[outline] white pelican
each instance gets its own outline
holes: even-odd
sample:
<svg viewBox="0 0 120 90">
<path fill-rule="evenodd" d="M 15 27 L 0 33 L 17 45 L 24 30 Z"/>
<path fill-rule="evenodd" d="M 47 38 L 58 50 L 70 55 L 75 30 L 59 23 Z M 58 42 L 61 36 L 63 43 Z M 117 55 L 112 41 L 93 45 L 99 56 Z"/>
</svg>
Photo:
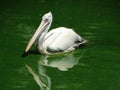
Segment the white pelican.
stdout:
<svg viewBox="0 0 120 90">
<path fill-rule="evenodd" d="M 60 52 L 68 52 L 74 50 L 75 48 L 80 46 L 80 45 L 85 43 L 87 41 L 85 40 L 71 29 L 70 28 L 60 27 L 57 28 L 49 31 L 48 33 L 48 31 L 51 25 L 53 19 L 52 14 L 50 11 L 49 13 L 48 13 L 44 15 L 43 15 L 41 23 L 36 31 L 30 40 L 25 50 L 25 53 L 27 53 L 33 44 L 34 43 L 36 42 L 36 45 L 39 52 L 43 54 L 54 54 Z"/>
</svg>

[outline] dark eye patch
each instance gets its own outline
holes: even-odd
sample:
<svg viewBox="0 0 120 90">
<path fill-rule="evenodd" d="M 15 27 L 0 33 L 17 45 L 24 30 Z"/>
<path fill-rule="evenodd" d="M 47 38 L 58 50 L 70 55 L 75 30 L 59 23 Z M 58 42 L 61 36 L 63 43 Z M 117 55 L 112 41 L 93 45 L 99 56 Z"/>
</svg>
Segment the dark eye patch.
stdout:
<svg viewBox="0 0 120 90">
<path fill-rule="evenodd" d="M 43 21 L 48 22 L 49 19 L 47 18 Z"/>
</svg>

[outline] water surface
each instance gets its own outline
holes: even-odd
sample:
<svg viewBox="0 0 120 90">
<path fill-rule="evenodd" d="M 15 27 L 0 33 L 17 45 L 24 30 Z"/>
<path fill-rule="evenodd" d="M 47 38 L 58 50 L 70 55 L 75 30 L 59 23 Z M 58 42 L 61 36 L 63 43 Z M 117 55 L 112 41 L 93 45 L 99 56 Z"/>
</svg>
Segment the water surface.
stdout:
<svg viewBox="0 0 120 90">
<path fill-rule="evenodd" d="M 19 0 L 21 1 L 13 0 L 1 0 L 0 3 L 0 50 L 0 90 L 119 90 L 120 86 L 120 40 L 119 42 L 120 36 L 119 37 L 120 29 L 120 0 L 89 0 L 91 1 L 85 0 L 53 0 L 52 1 L 46 0 Z M 89 42 L 83 47 L 79 48 L 79 49 L 69 53 L 52 56 L 48 57 L 44 55 L 30 54 L 23 59 L 21 56 L 25 48 L 27 43 L 37 28 L 41 20 L 42 15 L 50 11 L 53 13 L 53 22 L 51 28 L 55 28 L 61 26 L 72 28 Z M 31 49 L 33 50 L 36 48 L 34 47 Z M 36 79 L 34 78 L 39 77 Z M 38 82 L 35 81 L 38 80 Z M 44 88 L 41 87 L 44 86 Z"/>
</svg>

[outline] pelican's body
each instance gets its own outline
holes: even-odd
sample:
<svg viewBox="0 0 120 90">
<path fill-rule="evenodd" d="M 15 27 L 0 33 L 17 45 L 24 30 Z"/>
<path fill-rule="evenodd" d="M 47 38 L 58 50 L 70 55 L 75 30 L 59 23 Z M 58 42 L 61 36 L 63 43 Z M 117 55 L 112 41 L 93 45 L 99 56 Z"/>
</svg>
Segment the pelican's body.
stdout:
<svg viewBox="0 0 120 90">
<path fill-rule="evenodd" d="M 46 52 L 44 53 L 51 53 L 62 52 L 66 52 L 74 50 L 75 48 L 79 46 L 79 45 L 84 43 L 82 38 L 71 29 L 69 29 L 64 27 L 60 27 L 55 29 L 54 29 L 48 32 L 45 37 L 42 43 L 41 42 L 41 39 L 39 38 L 37 47 L 40 52 L 42 53 Z M 42 44 L 42 48 L 41 45 L 41 43 Z"/>
<path fill-rule="evenodd" d="M 50 11 L 49 13 L 45 14 L 42 19 L 42 21 L 40 25 L 30 41 L 29 42 L 26 48 L 25 52 L 27 52 L 35 41 L 36 41 L 36 45 L 39 52 L 43 54 L 52 54 L 60 52 L 68 52 L 73 50 L 77 47 L 79 47 L 79 45 L 84 44 L 86 41 L 80 36 L 71 29 L 63 27 L 61 27 L 51 30 L 48 32 L 49 29 L 51 25 L 52 21 L 52 15 Z"/>
</svg>

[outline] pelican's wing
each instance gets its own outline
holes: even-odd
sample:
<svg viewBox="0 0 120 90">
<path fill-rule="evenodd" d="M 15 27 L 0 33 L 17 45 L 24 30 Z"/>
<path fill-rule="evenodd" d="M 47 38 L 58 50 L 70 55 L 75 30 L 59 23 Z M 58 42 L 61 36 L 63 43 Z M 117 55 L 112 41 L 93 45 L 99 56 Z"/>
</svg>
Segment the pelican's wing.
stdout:
<svg viewBox="0 0 120 90">
<path fill-rule="evenodd" d="M 82 41 L 82 38 L 78 35 L 71 29 L 66 28 L 62 27 L 60 27 L 55 29 L 54 29 L 49 32 L 46 36 L 45 38 L 44 45 L 43 46 L 47 49 L 49 49 L 47 51 L 55 52 L 64 51 L 73 46 L 77 41 L 80 42 Z"/>
<path fill-rule="evenodd" d="M 47 47 L 51 45 L 61 33 L 62 32 L 56 29 L 52 29 L 54 30 L 49 31 L 47 34 L 44 39 L 43 46 L 43 47 L 47 49 Z"/>
<path fill-rule="evenodd" d="M 81 45 L 87 42 L 87 40 L 83 39 L 81 36 L 76 33 L 77 41 L 78 39 L 77 44 L 78 42 L 80 46 Z"/>
</svg>

